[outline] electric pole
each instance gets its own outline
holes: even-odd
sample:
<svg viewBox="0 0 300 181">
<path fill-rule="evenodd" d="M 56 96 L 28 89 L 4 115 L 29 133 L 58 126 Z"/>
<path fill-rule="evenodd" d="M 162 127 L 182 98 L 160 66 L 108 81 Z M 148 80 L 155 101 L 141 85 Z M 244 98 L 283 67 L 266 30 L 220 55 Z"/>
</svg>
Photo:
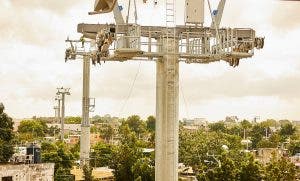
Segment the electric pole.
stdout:
<svg viewBox="0 0 300 181">
<path fill-rule="evenodd" d="M 56 110 L 55 116 L 56 114 L 57 123 L 61 123 L 61 114 L 60 116 L 61 110 L 61 96 L 60 95 L 56 95 L 55 99 L 58 103 L 58 105 L 53 108 Z"/>
<path fill-rule="evenodd" d="M 88 164 L 89 160 L 90 144 L 90 123 L 89 119 L 90 105 L 90 100 L 89 96 L 90 90 L 90 58 L 88 55 L 84 55 L 86 56 L 83 56 L 83 87 L 82 106 L 82 121 L 81 128 L 80 147 L 80 165 L 82 166 L 86 164 Z"/>
<path fill-rule="evenodd" d="M 70 95 L 70 88 L 66 88 L 60 87 L 62 88 L 57 88 L 57 93 L 55 94 L 60 95 L 61 95 L 62 106 L 61 107 L 61 141 L 64 141 L 64 125 L 65 109 L 65 95 Z"/>
</svg>

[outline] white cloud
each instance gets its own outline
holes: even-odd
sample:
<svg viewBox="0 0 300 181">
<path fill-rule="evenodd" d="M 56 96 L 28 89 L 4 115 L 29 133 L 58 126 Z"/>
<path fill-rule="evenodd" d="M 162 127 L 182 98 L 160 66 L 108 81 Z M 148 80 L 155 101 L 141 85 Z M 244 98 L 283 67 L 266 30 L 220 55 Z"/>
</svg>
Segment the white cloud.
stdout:
<svg viewBox="0 0 300 181">
<path fill-rule="evenodd" d="M 180 64 L 180 78 L 185 97 L 188 104 L 189 116 L 206 117 L 210 119 L 220 119 L 227 115 L 235 115 L 248 118 L 255 116 L 297 119 L 300 115 L 297 109 L 300 105 L 298 95 L 300 76 L 300 54 L 298 50 L 300 45 L 297 40 L 300 30 L 299 21 L 293 21 L 299 19 L 298 5 L 280 3 L 269 0 L 233 0 L 227 2 L 222 26 L 249 27 L 256 29 L 258 34 L 266 37 L 265 49 L 256 52 L 255 56 L 251 59 L 243 60 L 238 68 L 232 68 L 223 62 L 218 62 L 207 65 L 194 65 Z M 113 21 L 112 14 L 88 16 L 87 12 L 92 9 L 93 2 L 81 0 L 76 2 L 72 0 L 61 1 L 55 0 L 51 1 L 27 0 L 22 1 L 14 0 L 1 0 L 0 5 L 0 14 L 6 16 L 0 16 L 0 32 L 3 36 L 0 45 L 1 62 L 0 71 L 0 100 L 6 104 L 7 112 L 16 117 L 24 117 L 53 115 L 54 98 L 57 87 L 63 86 L 71 88 L 71 95 L 67 99 L 66 115 L 81 115 L 82 64 L 80 60 L 64 63 L 64 40 L 69 34 L 72 38 L 77 35 L 76 30 L 78 23 L 104 23 Z M 91 68 L 91 97 L 96 97 L 96 112 L 91 114 L 107 114 L 126 116 L 132 114 L 139 114 L 145 117 L 155 112 L 155 63 L 143 63 L 132 94 L 125 108 L 121 110 L 122 105 L 127 96 L 138 66 L 137 62 L 114 62 Z M 139 2 L 138 6 L 139 22 L 146 25 L 153 24 L 164 25 L 164 3 L 160 0 L 160 6 L 155 6 L 151 3 L 144 5 Z M 177 22 L 182 24 L 184 10 L 181 1 L 177 1 Z M 180 117 L 186 117 L 187 113 L 181 92 L 180 97 Z M 120 5 L 127 6 L 126 1 L 121 1 Z M 210 19 L 206 9 L 206 20 Z M 215 7 L 218 1 L 212 1 Z M 287 7 L 289 13 L 285 15 Z M 207 26 L 211 23 L 207 21 Z"/>
</svg>

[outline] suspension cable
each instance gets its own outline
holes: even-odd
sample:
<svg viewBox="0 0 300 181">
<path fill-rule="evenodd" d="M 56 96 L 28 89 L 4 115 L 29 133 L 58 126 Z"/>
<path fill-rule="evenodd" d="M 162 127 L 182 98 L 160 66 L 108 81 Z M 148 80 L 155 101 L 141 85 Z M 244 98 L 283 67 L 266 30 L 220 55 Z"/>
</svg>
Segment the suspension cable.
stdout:
<svg viewBox="0 0 300 181">
<path fill-rule="evenodd" d="M 138 76 L 140 72 L 141 67 L 141 63 L 142 63 L 140 60 L 139 65 L 137 71 L 135 75 L 132 83 L 130 87 L 129 92 L 124 102 L 123 103 L 119 112 L 119 116 L 117 117 L 120 117 L 124 110 L 125 106 L 126 106 L 128 101 L 130 98 L 132 94 L 133 90 L 134 87 Z"/>
</svg>

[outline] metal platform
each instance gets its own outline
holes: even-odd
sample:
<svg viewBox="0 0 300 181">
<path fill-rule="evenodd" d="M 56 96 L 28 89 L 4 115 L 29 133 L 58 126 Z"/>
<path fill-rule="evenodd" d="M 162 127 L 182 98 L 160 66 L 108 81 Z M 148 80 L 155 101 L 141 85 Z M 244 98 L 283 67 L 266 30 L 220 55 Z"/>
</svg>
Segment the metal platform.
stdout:
<svg viewBox="0 0 300 181">
<path fill-rule="evenodd" d="M 208 63 L 223 60 L 228 62 L 233 66 L 237 66 L 240 59 L 253 57 L 255 48 L 259 49 L 263 47 L 263 38 L 257 38 L 255 35 L 255 30 L 247 28 L 224 28 L 216 30 L 212 28 L 206 27 L 182 26 L 178 26 L 173 29 L 160 26 L 141 26 L 134 24 L 114 25 L 116 24 L 78 24 L 77 31 L 87 38 L 96 40 L 97 34 L 104 29 L 115 35 L 114 36 L 114 41 L 110 47 L 110 54 L 107 56 L 101 57 L 102 60 L 109 61 L 124 61 L 131 60 L 135 57 L 147 60 L 155 58 L 161 58 L 164 56 L 164 52 L 158 51 L 163 46 L 157 42 L 164 39 L 169 32 L 175 32 L 175 37 L 171 37 L 179 41 L 179 50 L 177 56 L 179 57 L 179 61 L 183 61 L 187 63 Z"/>
</svg>

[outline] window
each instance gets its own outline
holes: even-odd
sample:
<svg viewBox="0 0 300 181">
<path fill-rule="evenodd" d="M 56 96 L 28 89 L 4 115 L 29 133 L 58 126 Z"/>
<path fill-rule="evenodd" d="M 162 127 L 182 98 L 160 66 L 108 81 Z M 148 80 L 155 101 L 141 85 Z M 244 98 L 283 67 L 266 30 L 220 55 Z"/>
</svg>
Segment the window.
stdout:
<svg viewBox="0 0 300 181">
<path fill-rule="evenodd" d="M 2 177 L 2 181 L 13 181 L 12 176 L 8 176 L 10 177 Z"/>
</svg>

